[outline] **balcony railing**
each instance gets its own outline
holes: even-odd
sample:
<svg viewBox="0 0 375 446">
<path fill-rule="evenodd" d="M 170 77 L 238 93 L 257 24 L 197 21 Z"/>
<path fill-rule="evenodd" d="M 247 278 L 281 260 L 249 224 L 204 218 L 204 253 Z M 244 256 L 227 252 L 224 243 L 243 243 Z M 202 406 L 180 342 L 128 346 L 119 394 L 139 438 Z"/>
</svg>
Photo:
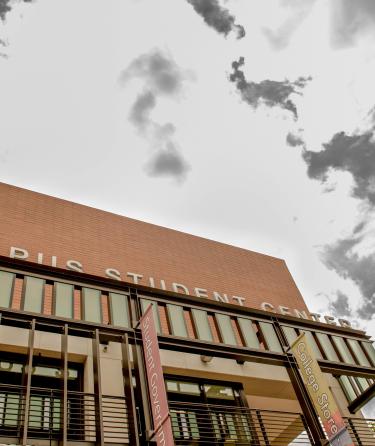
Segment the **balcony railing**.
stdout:
<svg viewBox="0 0 375 446">
<path fill-rule="evenodd" d="M 28 431 L 28 439 L 39 439 L 58 440 L 62 438 L 63 429 L 62 408 L 62 391 L 53 389 L 31 387 L 29 402 Z M 67 437 L 70 442 L 77 441 L 96 442 L 96 425 L 99 412 L 94 394 L 89 393 L 68 391 L 67 398 L 68 413 L 67 422 Z M 26 388 L 22 386 L 0 384 L 0 437 L 19 437 L 25 424 Z M 102 395 L 102 402 L 103 432 L 105 443 L 129 443 L 128 421 L 125 398 L 116 396 Z"/>
<path fill-rule="evenodd" d="M 345 420 L 350 434 L 356 446 L 375 446 L 375 419 L 353 418 L 346 418 Z"/>
<path fill-rule="evenodd" d="M 238 446 L 253 445 L 265 446 L 272 445 L 276 446 L 289 445 L 311 445 L 312 443 L 305 421 L 302 415 L 298 413 L 292 413 L 250 409 L 242 407 L 174 402 L 170 402 L 170 410 L 176 445 L 234 445 Z"/>
<path fill-rule="evenodd" d="M 306 422 L 302 414 L 298 413 L 251 409 L 243 407 L 169 401 L 169 405 L 176 446 L 199 445 L 221 446 L 225 445 L 242 446 L 248 445 L 261 446 L 307 446 L 313 444 Z M 28 435 L 30 439 L 61 440 L 63 433 L 62 410 L 62 392 L 58 390 L 32 387 L 29 400 Z M 99 412 L 94 394 L 79 392 L 68 392 L 68 406 L 67 437 L 70 442 L 96 442 L 96 425 Z M 19 438 L 23 428 L 26 399 L 26 387 L 11 385 L 0 385 L 0 438 Z M 113 396 L 102 395 L 103 429 L 105 443 L 129 444 L 128 419 L 125 398 Z M 375 446 L 375 419 L 347 418 L 345 420 L 350 434 L 356 446 Z"/>
</svg>

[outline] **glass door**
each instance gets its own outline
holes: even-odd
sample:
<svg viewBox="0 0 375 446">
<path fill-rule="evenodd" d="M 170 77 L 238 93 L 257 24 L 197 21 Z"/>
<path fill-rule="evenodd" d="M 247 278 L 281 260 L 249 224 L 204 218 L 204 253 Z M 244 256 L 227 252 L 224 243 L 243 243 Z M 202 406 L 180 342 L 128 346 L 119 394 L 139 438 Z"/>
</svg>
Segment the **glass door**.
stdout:
<svg viewBox="0 0 375 446">
<path fill-rule="evenodd" d="M 190 380 L 186 378 L 167 377 L 166 384 L 173 429 L 176 445 L 224 445 L 228 444 L 235 445 L 250 444 L 252 439 L 251 434 L 251 420 L 242 398 L 240 385 L 203 380 Z"/>
</svg>

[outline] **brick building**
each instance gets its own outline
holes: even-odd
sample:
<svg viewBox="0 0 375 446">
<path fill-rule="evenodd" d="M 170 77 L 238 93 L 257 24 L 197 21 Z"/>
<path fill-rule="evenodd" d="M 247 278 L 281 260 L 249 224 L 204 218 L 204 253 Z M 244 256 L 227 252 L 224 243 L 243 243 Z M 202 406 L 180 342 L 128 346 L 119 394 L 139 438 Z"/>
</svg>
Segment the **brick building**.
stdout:
<svg viewBox="0 0 375 446">
<path fill-rule="evenodd" d="M 350 322 L 311 314 L 283 260 L 73 203 L 0 183 L 0 303 L 1 309 L 0 342 L 0 442 L 7 444 L 151 444 L 155 439 L 138 322 L 143 312 L 151 303 L 161 351 L 161 356 L 175 445 L 320 444 L 326 436 L 288 347 L 299 335 L 305 332 L 355 444 L 375 444 L 370 422 L 362 418 L 360 408 L 374 395 L 375 351 L 367 335 L 348 326 Z"/>
</svg>

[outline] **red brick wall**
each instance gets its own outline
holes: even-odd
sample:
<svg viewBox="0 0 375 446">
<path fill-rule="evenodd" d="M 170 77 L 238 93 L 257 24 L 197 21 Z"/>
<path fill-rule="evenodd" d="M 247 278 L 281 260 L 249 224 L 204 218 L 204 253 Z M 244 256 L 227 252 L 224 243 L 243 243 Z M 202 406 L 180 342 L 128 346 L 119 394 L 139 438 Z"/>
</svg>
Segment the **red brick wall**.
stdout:
<svg viewBox="0 0 375 446">
<path fill-rule="evenodd" d="M 206 288 L 210 298 L 213 291 L 244 297 L 248 307 L 259 308 L 261 302 L 267 301 L 276 306 L 282 305 L 303 310 L 306 306 L 283 260 L 161 227 L 37 193 L 0 183 L 0 255 L 9 255 L 10 247 L 14 246 L 26 249 L 30 255 L 28 260 L 36 262 L 38 252 L 44 253 L 43 263 L 51 265 L 51 256 L 57 256 L 57 266 L 65 267 L 66 261 L 73 259 L 81 262 L 85 272 L 104 276 L 105 268 L 114 268 L 120 271 L 122 280 L 132 282 L 126 275 L 127 271 L 142 274 L 143 278 L 140 283 L 149 286 L 148 277 L 154 277 L 156 285 L 163 278 L 169 291 L 173 282 L 181 283 L 188 287 L 190 294 L 194 294 L 194 287 Z"/>
</svg>

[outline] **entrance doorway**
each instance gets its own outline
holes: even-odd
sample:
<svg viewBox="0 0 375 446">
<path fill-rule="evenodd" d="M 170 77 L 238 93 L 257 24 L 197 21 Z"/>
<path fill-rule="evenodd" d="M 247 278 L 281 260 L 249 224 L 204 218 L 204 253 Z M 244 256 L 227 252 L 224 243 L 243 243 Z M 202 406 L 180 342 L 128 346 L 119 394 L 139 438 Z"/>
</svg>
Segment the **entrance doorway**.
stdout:
<svg viewBox="0 0 375 446">
<path fill-rule="evenodd" d="M 166 377 L 166 385 L 173 429 L 176 445 L 192 446 L 197 445 L 211 446 L 216 445 L 220 446 L 229 445 L 250 445 L 253 439 L 251 417 L 247 406 L 242 387 L 240 384 L 176 377 Z"/>
</svg>

